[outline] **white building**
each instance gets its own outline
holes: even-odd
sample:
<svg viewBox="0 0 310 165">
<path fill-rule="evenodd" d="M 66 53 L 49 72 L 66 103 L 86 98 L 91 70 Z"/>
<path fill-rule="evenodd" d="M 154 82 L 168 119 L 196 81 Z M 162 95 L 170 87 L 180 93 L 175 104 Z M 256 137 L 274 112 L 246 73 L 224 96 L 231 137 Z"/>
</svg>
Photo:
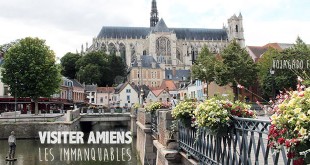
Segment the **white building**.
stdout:
<svg viewBox="0 0 310 165">
<path fill-rule="evenodd" d="M 114 96 L 115 102 L 114 106 L 117 107 L 132 107 L 133 104 L 138 103 L 139 103 L 139 94 L 135 87 L 132 85 L 128 83 L 124 83 L 115 88 L 115 92 L 113 98 Z"/>
</svg>

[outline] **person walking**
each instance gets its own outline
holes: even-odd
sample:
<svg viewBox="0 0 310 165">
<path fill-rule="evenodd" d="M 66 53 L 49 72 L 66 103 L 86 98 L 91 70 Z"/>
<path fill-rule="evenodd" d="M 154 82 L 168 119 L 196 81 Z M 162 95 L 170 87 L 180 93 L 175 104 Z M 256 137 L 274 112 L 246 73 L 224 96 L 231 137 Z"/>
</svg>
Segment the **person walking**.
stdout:
<svg viewBox="0 0 310 165">
<path fill-rule="evenodd" d="M 12 131 L 11 134 L 8 139 L 9 147 L 9 152 L 8 159 L 14 159 L 15 157 L 16 143 L 16 139 L 14 131 Z"/>
<path fill-rule="evenodd" d="M 178 103 L 178 99 L 177 101 L 176 96 L 173 96 L 173 100 L 172 98 L 171 103 L 172 108 L 171 106 L 172 109 L 175 108 Z"/>
</svg>

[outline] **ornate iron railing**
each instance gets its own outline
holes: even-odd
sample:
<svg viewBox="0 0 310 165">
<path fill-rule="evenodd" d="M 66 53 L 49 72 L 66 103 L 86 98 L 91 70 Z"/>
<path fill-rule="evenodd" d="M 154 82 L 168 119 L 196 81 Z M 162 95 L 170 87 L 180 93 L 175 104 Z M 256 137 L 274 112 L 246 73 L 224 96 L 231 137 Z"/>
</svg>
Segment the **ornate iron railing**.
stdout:
<svg viewBox="0 0 310 165">
<path fill-rule="evenodd" d="M 198 129 L 185 127 L 181 122 L 179 125 L 179 148 L 183 151 L 190 157 L 192 157 L 202 164 L 215 165 L 219 164 L 230 165 L 250 165 L 254 164 L 257 165 L 261 164 L 266 165 L 272 164 L 279 165 L 291 165 L 291 160 L 287 158 L 286 153 L 283 147 L 280 152 L 276 152 L 268 147 L 269 142 L 268 139 L 268 133 L 271 122 L 266 120 L 261 120 L 235 117 L 233 120 L 233 125 L 228 130 L 226 136 L 212 135 L 209 133 L 207 128 L 202 128 Z M 226 130 L 221 130 L 222 132 Z"/>
<path fill-rule="evenodd" d="M 152 114 L 151 112 L 151 128 L 153 136 L 155 139 L 158 139 L 158 131 L 157 127 L 158 123 L 157 120 L 158 122 L 158 116 L 157 112 L 153 112 Z"/>
</svg>

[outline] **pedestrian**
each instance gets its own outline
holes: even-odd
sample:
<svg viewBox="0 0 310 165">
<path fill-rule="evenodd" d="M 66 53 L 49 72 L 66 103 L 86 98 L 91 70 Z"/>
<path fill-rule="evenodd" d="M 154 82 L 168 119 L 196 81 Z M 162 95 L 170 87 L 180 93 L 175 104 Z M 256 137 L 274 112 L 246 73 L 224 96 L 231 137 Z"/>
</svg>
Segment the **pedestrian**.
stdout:
<svg viewBox="0 0 310 165">
<path fill-rule="evenodd" d="M 16 139 L 14 131 L 12 131 L 11 134 L 8 139 L 9 147 L 9 152 L 8 159 L 14 159 L 15 157 L 16 143 Z"/>
<path fill-rule="evenodd" d="M 176 96 L 173 96 L 173 100 L 172 98 L 171 103 L 172 108 L 171 106 L 172 109 L 175 108 L 178 103 L 178 99 L 177 101 Z"/>
</svg>

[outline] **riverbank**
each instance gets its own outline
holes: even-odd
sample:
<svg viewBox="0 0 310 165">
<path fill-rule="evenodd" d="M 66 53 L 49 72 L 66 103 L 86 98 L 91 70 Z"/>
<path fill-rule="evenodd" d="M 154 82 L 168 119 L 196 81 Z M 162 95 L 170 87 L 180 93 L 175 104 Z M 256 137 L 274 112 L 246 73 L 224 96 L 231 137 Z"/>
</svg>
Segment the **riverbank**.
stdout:
<svg viewBox="0 0 310 165">
<path fill-rule="evenodd" d="M 24 116 L 20 118 L 0 118 L 0 130 L 2 130 L 0 133 L 0 139 L 7 139 L 10 134 L 11 131 L 14 131 L 17 139 L 32 139 L 37 138 L 39 137 L 38 132 L 41 131 L 80 131 L 80 125 L 79 121 L 80 117 L 77 118 L 72 121 L 63 121 L 63 116 L 53 115 L 45 115 L 47 116 L 39 115 L 35 115 L 35 116 L 30 114 L 30 116 Z"/>
</svg>

